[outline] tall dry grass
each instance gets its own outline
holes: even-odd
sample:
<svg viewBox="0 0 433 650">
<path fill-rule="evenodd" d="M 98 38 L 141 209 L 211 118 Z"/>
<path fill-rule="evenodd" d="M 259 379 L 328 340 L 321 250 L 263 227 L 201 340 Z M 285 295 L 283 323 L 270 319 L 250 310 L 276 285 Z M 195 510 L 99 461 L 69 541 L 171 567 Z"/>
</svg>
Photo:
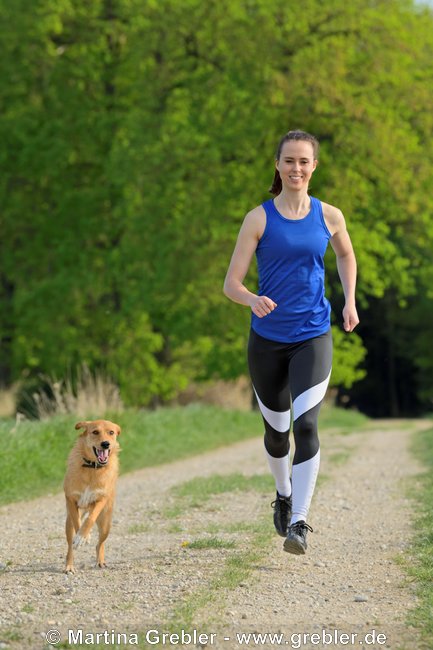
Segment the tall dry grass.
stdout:
<svg viewBox="0 0 433 650">
<path fill-rule="evenodd" d="M 108 412 L 121 412 L 124 408 L 118 387 L 109 377 L 100 372 L 93 372 L 84 364 L 78 369 L 76 379 L 68 378 L 59 380 L 47 377 L 42 377 L 46 387 L 30 394 L 28 398 L 36 412 L 36 417 L 42 421 L 60 415 L 75 414 L 81 417 L 101 417 Z"/>
<path fill-rule="evenodd" d="M 0 418 L 9 418 L 14 417 L 16 408 L 16 400 L 19 387 L 16 383 L 10 387 L 6 388 L 0 388 Z"/>
</svg>

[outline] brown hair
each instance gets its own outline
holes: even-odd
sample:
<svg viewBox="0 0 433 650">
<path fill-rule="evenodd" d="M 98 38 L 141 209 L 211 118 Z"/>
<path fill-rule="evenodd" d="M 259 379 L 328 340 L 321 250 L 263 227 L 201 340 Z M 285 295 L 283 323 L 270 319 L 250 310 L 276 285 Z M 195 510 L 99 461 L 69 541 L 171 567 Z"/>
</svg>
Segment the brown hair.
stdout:
<svg viewBox="0 0 433 650">
<path fill-rule="evenodd" d="M 276 155 L 276 160 L 279 160 L 283 146 L 288 141 L 294 140 L 295 141 L 306 141 L 312 143 L 314 159 L 317 160 L 319 155 L 319 142 L 316 137 L 311 134 L 301 130 L 292 130 L 285 134 L 281 139 L 278 145 Z M 273 182 L 269 190 L 269 192 L 276 196 L 282 191 L 282 183 L 279 172 L 276 168 L 275 170 Z"/>
</svg>

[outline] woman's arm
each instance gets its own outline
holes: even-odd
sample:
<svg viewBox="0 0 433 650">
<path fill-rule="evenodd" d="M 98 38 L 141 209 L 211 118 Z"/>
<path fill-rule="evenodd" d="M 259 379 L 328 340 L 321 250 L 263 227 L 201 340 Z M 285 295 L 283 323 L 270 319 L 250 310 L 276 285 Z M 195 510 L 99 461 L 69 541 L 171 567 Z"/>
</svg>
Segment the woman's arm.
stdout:
<svg viewBox="0 0 433 650">
<path fill-rule="evenodd" d="M 337 267 L 345 298 L 345 305 L 343 309 L 343 314 L 344 328 L 346 332 L 352 332 L 359 322 L 356 306 L 355 291 L 356 287 L 357 267 L 355 255 L 351 241 L 342 212 L 335 207 L 323 204 L 323 209 L 325 220 L 332 236 L 330 240 L 331 245 L 336 255 Z"/>
<path fill-rule="evenodd" d="M 225 295 L 235 302 L 250 307 L 254 314 L 262 318 L 275 309 L 276 303 L 270 298 L 266 296 L 259 296 L 249 291 L 243 283 L 245 277 L 247 273 L 253 256 L 266 225 L 266 218 L 263 207 L 259 206 L 247 214 L 240 230 L 237 241 L 226 276 L 224 284 L 224 291 Z"/>
</svg>

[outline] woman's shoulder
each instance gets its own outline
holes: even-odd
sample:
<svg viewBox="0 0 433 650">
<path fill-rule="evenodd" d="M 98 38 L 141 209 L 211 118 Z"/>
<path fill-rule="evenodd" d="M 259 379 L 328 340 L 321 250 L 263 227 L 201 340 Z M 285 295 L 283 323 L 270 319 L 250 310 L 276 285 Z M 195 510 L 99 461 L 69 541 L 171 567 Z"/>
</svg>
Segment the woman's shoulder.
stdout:
<svg viewBox="0 0 433 650">
<path fill-rule="evenodd" d="M 325 202 L 321 201 L 323 216 L 325 220 L 326 224 L 332 235 L 340 230 L 345 227 L 345 220 L 342 211 L 338 208 Z"/>
<path fill-rule="evenodd" d="M 265 209 L 262 204 L 252 209 L 247 213 L 245 217 L 245 221 L 252 223 L 258 224 L 260 225 L 264 223 L 266 219 L 266 214 Z"/>
<path fill-rule="evenodd" d="M 259 240 L 262 236 L 266 226 L 266 213 L 263 205 L 258 205 L 247 213 L 245 216 L 243 224 L 243 229 L 254 233 Z"/>
</svg>

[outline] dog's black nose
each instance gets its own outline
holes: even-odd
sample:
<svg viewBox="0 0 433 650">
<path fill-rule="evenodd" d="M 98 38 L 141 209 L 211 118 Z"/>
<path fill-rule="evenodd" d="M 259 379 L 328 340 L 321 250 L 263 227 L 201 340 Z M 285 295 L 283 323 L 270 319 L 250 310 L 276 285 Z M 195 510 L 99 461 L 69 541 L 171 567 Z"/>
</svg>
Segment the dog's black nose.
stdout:
<svg viewBox="0 0 433 650">
<path fill-rule="evenodd" d="M 104 441 L 101 443 L 101 447 L 104 449 L 108 449 L 110 446 L 110 442 L 108 441 Z"/>
</svg>

